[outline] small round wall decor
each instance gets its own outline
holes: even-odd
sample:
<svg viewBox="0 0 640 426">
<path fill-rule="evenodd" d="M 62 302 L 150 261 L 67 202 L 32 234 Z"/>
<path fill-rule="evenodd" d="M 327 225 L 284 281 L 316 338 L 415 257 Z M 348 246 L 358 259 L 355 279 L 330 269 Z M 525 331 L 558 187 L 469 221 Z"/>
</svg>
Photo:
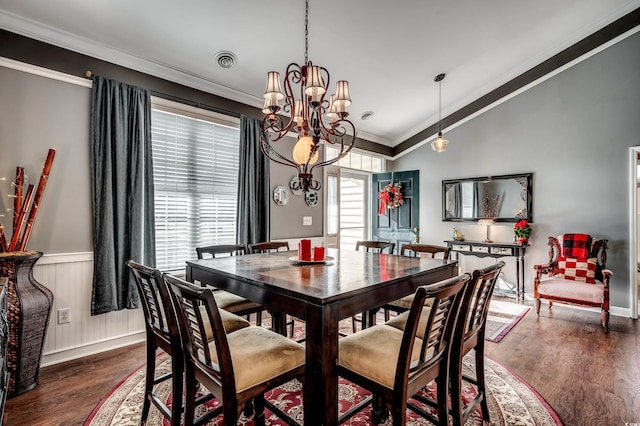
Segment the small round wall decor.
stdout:
<svg viewBox="0 0 640 426">
<path fill-rule="evenodd" d="M 305 201 L 308 206 L 316 206 L 318 202 L 318 195 L 316 191 L 315 191 L 310 190 L 305 193 Z"/>
</svg>

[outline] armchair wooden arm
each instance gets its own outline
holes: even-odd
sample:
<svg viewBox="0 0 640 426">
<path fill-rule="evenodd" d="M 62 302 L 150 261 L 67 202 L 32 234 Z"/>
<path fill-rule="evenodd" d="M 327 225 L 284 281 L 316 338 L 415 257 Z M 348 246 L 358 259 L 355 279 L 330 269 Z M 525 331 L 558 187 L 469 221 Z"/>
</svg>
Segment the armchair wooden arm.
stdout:
<svg viewBox="0 0 640 426">
<path fill-rule="evenodd" d="M 534 265 L 534 270 L 536 271 L 536 275 L 539 276 L 545 274 L 549 274 L 553 269 L 553 265 L 549 264 L 537 264 L 539 265 Z"/>
</svg>

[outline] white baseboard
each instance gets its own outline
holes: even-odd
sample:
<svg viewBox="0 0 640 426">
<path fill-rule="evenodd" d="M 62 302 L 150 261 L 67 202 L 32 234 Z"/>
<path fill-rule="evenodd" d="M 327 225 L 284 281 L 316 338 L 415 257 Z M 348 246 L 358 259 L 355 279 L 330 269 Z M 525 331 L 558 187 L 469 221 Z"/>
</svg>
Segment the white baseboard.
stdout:
<svg viewBox="0 0 640 426">
<path fill-rule="evenodd" d="M 71 348 L 66 348 L 57 352 L 44 353 L 41 365 L 43 367 L 49 366 L 69 361 L 107 351 L 145 341 L 146 337 L 144 329 L 143 331 L 121 336 Z"/>
</svg>

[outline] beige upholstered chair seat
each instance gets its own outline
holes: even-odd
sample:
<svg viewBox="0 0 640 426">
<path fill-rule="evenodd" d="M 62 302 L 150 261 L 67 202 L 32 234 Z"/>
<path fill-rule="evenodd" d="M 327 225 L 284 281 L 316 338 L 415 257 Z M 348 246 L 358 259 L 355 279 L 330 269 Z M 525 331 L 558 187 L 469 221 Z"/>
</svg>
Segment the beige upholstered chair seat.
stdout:
<svg viewBox="0 0 640 426">
<path fill-rule="evenodd" d="M 220 314 L 226 333 L 231 333 L 238 330 L 242 328 L 249 327 L 250 323 L 245 319 L 241 317 L 231 313 L 224 310 L 219 310 Z M 213 334 L 210 323 L 206 320 L 204 324 L 207 335 L 207 340 L 210 341 L 213 339 Z M 203 319 L 209 319 L 205 312 L 205 307 L 201 305 L 200 309 L 203 315 Z"/>
<path fill-rule="evenodd" d="M 304 365 L 305 361 L 305 349 L 303 345 L 290 340 L 283 336 L 259 326 L 250 326 L 236 331 L 227 335 L 229 348 L 234 368 L 236 392 L 240 393 L 249 388 L 267 381 L 283 373 Z M 210 367 L 219 372 L 218 359 L 215 344 L 212 340 L 209 345 L 213 365 Z M 201 361 L 205 362 L 204 355 L 199 351 Z"/>
<path fill-rule="evenodd" d="M 400 348 L 403 336 L 403 331 L 385 324 L 381 324 L 363 330 L 339 340 L 339 364 L 390 389 L 393 389 Z M 417 338 L 413 350 L 411 361 L 419 359 L 419 354 L 422 343 L 421 339 Z"/>
<path fill-rule="evenodd" d="M 214 292 L 214 297 L 217 305 L 219 309 L 223 309 L 228 311 L 235 312 L 241 311 L 259 306 L 259 304 L 250 301 L 242 297 L 226 291 L 219 290 Z"/>
<path fill-rule="evenodd" d="M 410 309 L 413 302 L 414 297 L 414 293 L 404 297 L 388 303 L 389 306 L 392 306 L 402 308 L 405 310 L 409 310 Z M 431 306 L 433 302 L 433 299 L 426 299 L 428 300 L 424 303 L 427 305 Z"/>
<path fill-rule="evenodd" d="M 539 293 L 549 296 L 557 297 L 565 299 L 573 299 L 598 304 L 604 303 L 604 284 L 599 282 L 595 284 L 569 280 L 558 278 L 541 279 L 538 286 Z"/>
<path fill-rule="evenodd" d="M 401 331 L 404 331 L 406 327 L 406 323 L 409 315 L 409 310 L 393 318 L 385 323 L 387 325 L 397 329 Z M 428 322 L 429 316 L 431 311 L 430 307 L 425 306 L 422 310 L 419 322 L 417 328 L 417 335 L 424 335 Z"/>
<path fill-rule="evenodd" d="M 387 304 L 395 307 L 399 307 L 408 310 L 410 309 L 413 302 L 414 296 L 412 293 L 411 295 L 409 295 L 391 302 Z"/>
</svg>

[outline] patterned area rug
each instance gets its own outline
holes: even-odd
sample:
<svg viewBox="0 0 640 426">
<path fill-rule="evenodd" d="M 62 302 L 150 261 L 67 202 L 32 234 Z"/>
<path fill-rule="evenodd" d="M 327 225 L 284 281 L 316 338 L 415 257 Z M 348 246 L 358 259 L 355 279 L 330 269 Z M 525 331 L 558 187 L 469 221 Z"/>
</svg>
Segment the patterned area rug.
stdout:
<svg viewBox="0 0 640 426">
<path fill-rule="evenodd" d="M 485 333 L 485 340 L 497 343 L 504 338 L 509 331 L 524 317 L 531 308 L 511 301 L 503 301 L 493 298 L 490 303 Z"/>
<path fill-rule="evenodd" d="M 486 359 L 486 379 L 488 390 L 488 402 L 491 420 L 490 425 L 563 425 L 551 407 L 526 383 L 519 377 L 491 359 Z M 85 422 L 84 426 L 129 425 L 139 425 L 144 393 L 145 367 L 141 366 L 122 381 L 100 402 Z M 294 380 L 266 394 L 267 398 L 302 424 L 303 420 L 302 403 L 302 384 Z M 340 379 L 339 388 L 340 413 L 344 412 L 367 396 L 367 391 L 345 380 Z M 371 411 L 369 406 L 343 424 L 354 426 L 371 425 Z M 151 426 L 164 426 L 169 424 L 152 405 L 147 424 Z M 158 361 L 157 375 L 170 371 L 170 363 L 167 354 L 160 354 Z M 430 423 L 409 410 L 407 425 L 426 425 Z M 157 393 L 170 401 L 170 382 L 158 385 Z M 267 425 L 284 425 L 284 423 L 266 409 L 265 416 Z M 466 425 L 483 425 L 479 406 Z M 464 369 L 467 374 L 474 374 L 473 359 L 467 356 L 464 361 Z M 469 401 L 477 392 L 472 385 L 467 385 L 464 390 L 464 400 Z M 253 419 L 242 416 L 238 424 L 248 426 L 253 426 Z M 220 403 L 214 399 L 209 407 L 200 408 L 199 416 L 206 410 Z M 223 424 L 221 416 L 207 424 L 217 426 Z M 435 395 L 434 382 L 424 391 Z M 391 425 L 390 419 L 385 425 Z"/>
</svg>

